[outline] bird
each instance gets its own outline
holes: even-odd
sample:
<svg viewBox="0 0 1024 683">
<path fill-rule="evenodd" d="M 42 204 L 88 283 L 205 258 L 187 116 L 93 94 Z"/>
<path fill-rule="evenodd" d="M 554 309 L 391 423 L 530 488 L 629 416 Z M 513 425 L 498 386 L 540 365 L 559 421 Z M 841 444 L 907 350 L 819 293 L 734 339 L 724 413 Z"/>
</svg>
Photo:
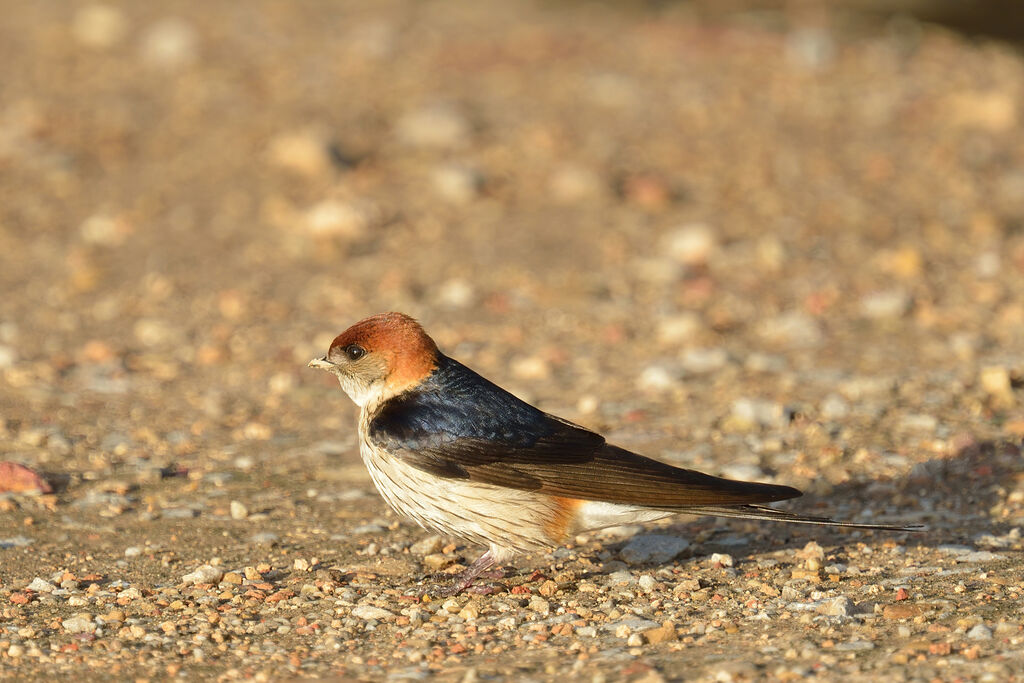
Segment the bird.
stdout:
<svg viewBox="0 0 1024 683">
<path fill-rule="evenodd" d="M 416 320 L 404 313 L 388 312 L 365 318 L 335 337 L 325 356 L 311 360 L 307 366 L 333 373 L 346 393 L 359 408 L 358 437 L 361 457 L 380 495 L 397 512 L 427 529 L 484 546 L 488 549 L 459 576 L 447 594 L 468 590 L 480 576 L 501 576 L 500 568 L 520 553 L 554 549 L 578 533 L 616 525 L 650 522 L 680 513 L 846 527 L 908 531 L 916 527 L 839 521 L 771 508 L 767 503 L 799 497 L 802 493 L 791 486 L 731 480 L 673 466 L 608 443 L 599 433 L 534 407 L 443 353 Z"/>
</svg>

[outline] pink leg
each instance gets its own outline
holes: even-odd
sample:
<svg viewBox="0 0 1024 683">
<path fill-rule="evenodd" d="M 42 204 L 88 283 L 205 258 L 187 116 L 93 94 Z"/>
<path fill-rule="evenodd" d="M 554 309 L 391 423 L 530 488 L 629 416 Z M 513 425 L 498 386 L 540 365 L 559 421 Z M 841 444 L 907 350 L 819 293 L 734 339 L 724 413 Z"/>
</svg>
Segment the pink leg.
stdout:
<svg viewBox="0 0 1024 683">
<path fill-rule="evenodd" d="M 451 586 L 440 590 L 441 595 L 445 597 L 459 594 L 468 590 L 473 593 L 484 594 L 495 592 L 494 588 L 490 586 L 474 586 L 474 581 L 479 577 L 492 578 L 502 578 L 505 573 L 501 570 L 489 571 L 496 561 L 488 550 L 463 572 L 457 577 L 455 583 Z"/>
</svg>

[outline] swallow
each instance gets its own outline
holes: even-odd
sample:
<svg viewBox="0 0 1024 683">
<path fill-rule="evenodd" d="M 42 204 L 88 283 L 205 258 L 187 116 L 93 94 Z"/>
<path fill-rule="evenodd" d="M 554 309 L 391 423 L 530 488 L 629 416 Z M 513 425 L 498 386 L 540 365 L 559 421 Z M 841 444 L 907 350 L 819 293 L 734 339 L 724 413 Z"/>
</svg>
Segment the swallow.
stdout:
<svg viewBox="0 0 1024 683">
<path fill-rule="evenodd" d="M 443 353 L 413 317 L 393 312 L 365 318 L 334 338 L 326 356 L 310 361 L 309 366 L 334 373 L 343 389 L 360 408 L 358 428 L 360 454 L 380 494 L 395 511 L 433 532 L 454 536 L 489 548 L 459 578 L 450 593 L 465 591 L 481 575 L 510 561 L 517 553 L 553 549 L 580 532 L 617 525 L 649 522 L 680 513 L 846 527 L 908 531 L 913 527 L 853 523 L 797 514 L 769 507 L 766 503 L 800 497 L 802 492 L 789 486 L 730 480 L 676 467 L 607 443 L 602 435 L 530 405 Z"/>
</svg>

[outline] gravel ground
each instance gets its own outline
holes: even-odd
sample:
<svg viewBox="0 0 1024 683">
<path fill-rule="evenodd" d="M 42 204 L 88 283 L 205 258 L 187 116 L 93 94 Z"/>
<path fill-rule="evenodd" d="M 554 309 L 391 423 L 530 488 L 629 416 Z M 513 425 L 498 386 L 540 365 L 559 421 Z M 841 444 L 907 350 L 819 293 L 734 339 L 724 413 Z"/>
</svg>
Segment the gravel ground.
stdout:
<svg viewBox="0 0 1024 683">
<path fill-rule="evenodd" d="M 475 680 L 1013 680 L 1024 667 L 1024 540 L 1024 59 L 1015 50 L 906 20 L 857 23 L 807 2 L 780 13 L 759 2 L 710 18 L 685 2 L 630 9 L 602 3 L 199 2 L 110 3 L 0 1 L 0 18 L 0 458 L 44 472 L 54 494 L 0 494 L 0 678 L 108 680 L 329 678 Z M 551 554 L 523 558 L 493 595 L 421 600 L 420 593 L 472 561 L 479 549 L 425 532 L 389 513 L 357 458 L 354 408 L 328 376 L 304 368 L 350 322 L 386 309 L 418 316 L 446 351 L 543 408 L 604 432 L 612 441 L 671 462 L 729 476 L 796 485 L 808 493 L 788 508 L 856 520 L 926 524 L 923 533 L 862 532 L 700 518 L 592 533 Z"/>
</svg>

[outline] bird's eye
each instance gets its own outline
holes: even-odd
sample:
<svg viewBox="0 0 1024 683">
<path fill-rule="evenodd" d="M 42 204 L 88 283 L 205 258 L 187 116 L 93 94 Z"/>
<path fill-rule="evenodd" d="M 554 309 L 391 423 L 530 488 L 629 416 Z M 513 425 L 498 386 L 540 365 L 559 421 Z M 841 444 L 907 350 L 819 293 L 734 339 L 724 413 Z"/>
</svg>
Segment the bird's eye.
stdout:
<svg viewBox="0 0 1024 683">
<path fill-rule="evenodd" d="M 355 361 L 362 357 L 366 352 L 364 348 L 356 344 L 350 344 L 344 348 L 344 352 L 350 361 Z"/>
</svg>

